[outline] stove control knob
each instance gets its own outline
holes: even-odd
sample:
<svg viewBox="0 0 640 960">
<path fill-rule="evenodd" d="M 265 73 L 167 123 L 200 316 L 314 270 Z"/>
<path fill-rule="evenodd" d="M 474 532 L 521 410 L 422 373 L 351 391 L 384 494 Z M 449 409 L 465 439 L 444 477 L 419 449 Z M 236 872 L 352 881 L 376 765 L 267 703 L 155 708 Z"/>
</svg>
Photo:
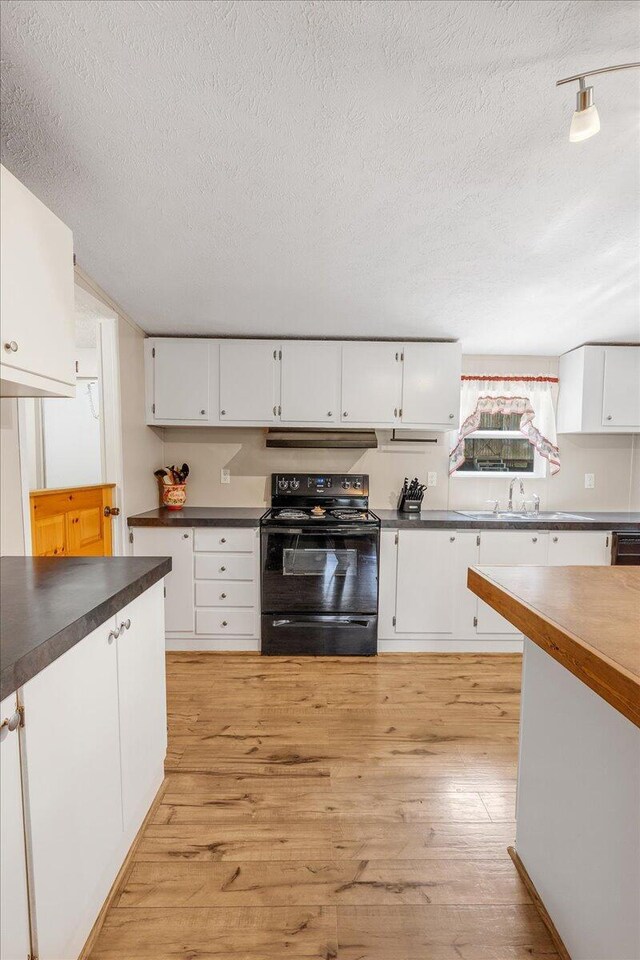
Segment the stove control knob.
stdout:
<svg viewBox="0 0 640 960">
<path fill-rule="evenodd" d="M 356 478 L 354 481 L 353 485 L 355 489 L 361 489 L 361 482 L 360 478 Z"/>
<path fill-rule="evenodd" d="M 293 478 L 290 482 L 290 486 L 291 490 L 296 490 L 300 487 L 300 483 L 299 479 L 295 478 Z"/>
<path fill-rule="evenodd" d="M 343 489 L 348 489 L 350 485 L 348 478 L 344 478 L 341 485 Z"/>
<path fill-rule="evenodd" d="M 279 489 L 284 490 L 288 489 L 288 482 L 286 479 L 282 478 L 278 480 L 278 485 Z"/>
</svg>

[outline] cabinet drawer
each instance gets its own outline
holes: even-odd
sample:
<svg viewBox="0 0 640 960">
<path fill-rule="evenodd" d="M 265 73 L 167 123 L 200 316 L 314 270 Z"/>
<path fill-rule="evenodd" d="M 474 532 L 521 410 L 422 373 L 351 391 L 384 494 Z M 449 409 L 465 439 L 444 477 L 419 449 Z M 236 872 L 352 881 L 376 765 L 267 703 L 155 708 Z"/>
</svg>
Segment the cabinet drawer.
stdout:
<svg viewBox="0 0 640 960">
<path fill-rule="evenodd" d="M 196 551 L 254 552 L 257 542 L 255 529 L 241 528 L 195 528 L 194 547 Z"/>
<path fill-rule="evenodd" d="M 219 609 L 196 609 L 196 634 L 239 635 L 253 636 L 255 632 L 256 616 L 253 610 L 241 611 L 223 608 Z"/>
<path fill-rule="evenodd" d="M 256 603 L 256 596 L 255 583 L 248 581 L 233 581 L 229 583 L 214 581 L 198 581 L 196 585 L 196 607 L 254 607 Z"/>
<path fill-rule="evenodd" d="M 246 555 L 242 556 L 218 553 L 195 555 L 195 579 L 214 580 L 240 580 L 253 581 L 255 572 L 255 560 L 253 555 Z"/>
</svg>

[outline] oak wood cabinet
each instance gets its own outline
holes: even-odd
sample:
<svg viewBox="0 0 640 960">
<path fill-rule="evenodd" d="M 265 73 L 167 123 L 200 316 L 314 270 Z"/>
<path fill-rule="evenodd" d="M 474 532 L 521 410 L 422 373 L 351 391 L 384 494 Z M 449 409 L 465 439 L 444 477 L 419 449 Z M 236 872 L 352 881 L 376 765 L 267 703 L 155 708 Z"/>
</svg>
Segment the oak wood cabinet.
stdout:
<svg viewBox="0 0 640 960">
<path fill-rule="evenodd" d="M 71 231 L 53 213 L 4 167 L 0 167 L 0 191 L 2 195 L 0 233 L 0 272 L 2 277 L 0 312 L 2 327 L 0 354 L 0 396 L 75 396 L 74 299 L 73 240 Z"/>
<path fill-rule="evenodd" d="M 112 556 L 112 522 L 110 510 L 113 506 L 115 484 L 101 484 L 96 486 L 32 491 L 30 497 L 32 552 L 34 556 Z"/>
</svg>

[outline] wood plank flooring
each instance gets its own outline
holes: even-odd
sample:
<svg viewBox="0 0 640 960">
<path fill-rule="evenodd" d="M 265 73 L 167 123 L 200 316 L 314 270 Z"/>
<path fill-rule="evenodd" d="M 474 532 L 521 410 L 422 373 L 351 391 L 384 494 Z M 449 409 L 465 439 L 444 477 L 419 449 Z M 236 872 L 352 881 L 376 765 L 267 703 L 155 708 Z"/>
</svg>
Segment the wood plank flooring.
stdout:
<svg viewBox="0 0 640 960">
<path fill-rule="evenodd" d="M 144 833 L 91 953 L 91 960 L 360 960 L 547 960 L 558 955 L 506 850 L 513 841 L 521 658 L 514 655 L 389 655 L 372 659 L 268 658 L 243 654 L 171 653 L 167 658 L 169 745 L 164 795 Z"/>
</svg>

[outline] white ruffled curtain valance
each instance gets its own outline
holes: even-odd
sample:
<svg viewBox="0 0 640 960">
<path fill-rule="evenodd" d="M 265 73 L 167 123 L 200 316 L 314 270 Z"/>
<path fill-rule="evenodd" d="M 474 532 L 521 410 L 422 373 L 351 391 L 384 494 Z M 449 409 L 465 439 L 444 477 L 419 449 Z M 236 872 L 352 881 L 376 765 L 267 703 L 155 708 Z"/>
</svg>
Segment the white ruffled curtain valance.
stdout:
<svg viewBox="0 0 640 960">
<path fill-rule="evenodd" d="M 480 428 L 481 414 L 486 413 L 520 414 L 519 428 L 523 435 L 542 457 L 549 462 L 551 476 L 560 470 L 560 461 L 557 439 L 555 413 L 553 401 L 553 387 L 558 379 L 551 377 L 513 377 L 463 376 L 461 392 L 461 424 L 456 443 L 450 454 L 449 474 L 453 474 L 464 461 L 464 439 Z"/>
</svg>

